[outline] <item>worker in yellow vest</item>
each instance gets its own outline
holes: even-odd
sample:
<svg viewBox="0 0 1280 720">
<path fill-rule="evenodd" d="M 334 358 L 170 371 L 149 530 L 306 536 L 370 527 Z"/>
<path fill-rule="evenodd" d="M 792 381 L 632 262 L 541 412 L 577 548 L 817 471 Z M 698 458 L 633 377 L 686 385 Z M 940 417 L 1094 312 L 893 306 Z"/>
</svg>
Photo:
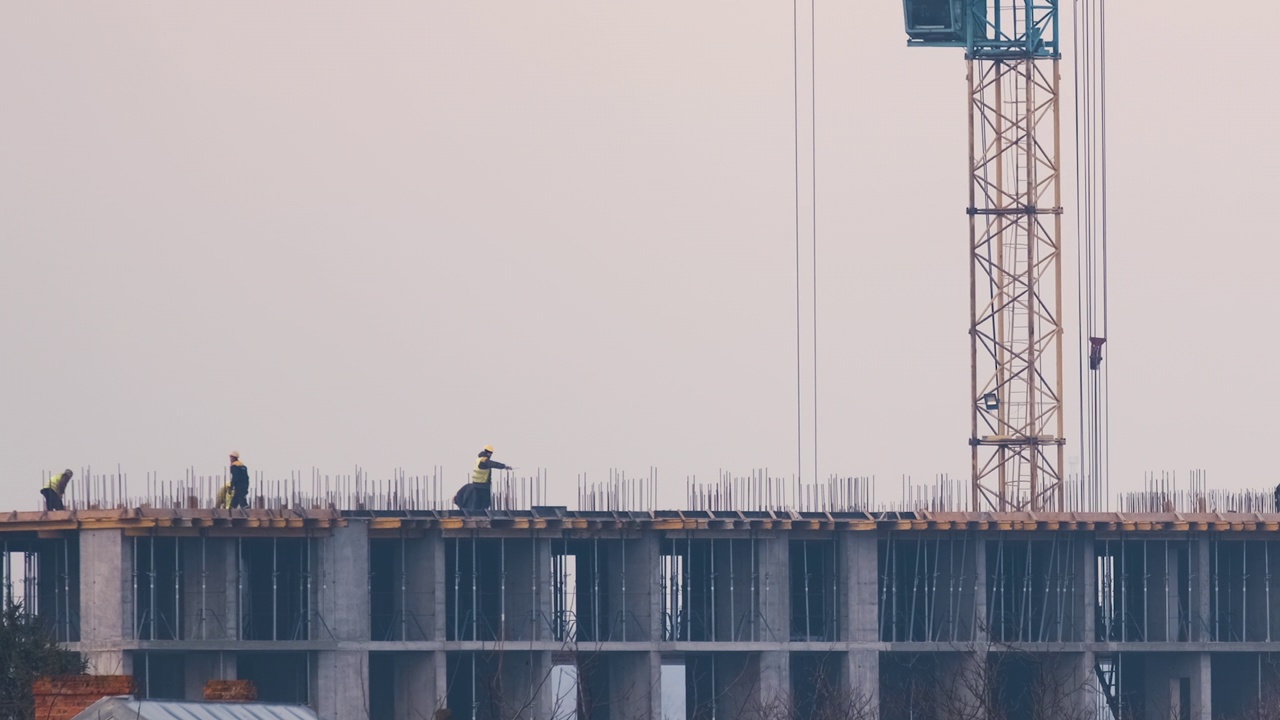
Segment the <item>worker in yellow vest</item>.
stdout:
<svg viewBox="0 0 1280 720">
<path fill-rule="evenodd" d="M 491 459 L 494 451 L 492 445 L 487 445 L 480 451 L 474 465 L 469 484 L 460 489 L 454 499 L 455 504 L 464 511 L 479 510 L 487 510 L 492 504 L 491 478 L 493 469 L 514 469 L 504 464 Z"/>
<path fill-rule="evenodd" d="M 66 469 L 61 474 L 51 476 L 45 487 L 40 491 L 45 500 L 45 511 L 58 511 L 65 510 L 63 499 L 66 489 L 73 475 L 72 469 Z"/>
</svg>

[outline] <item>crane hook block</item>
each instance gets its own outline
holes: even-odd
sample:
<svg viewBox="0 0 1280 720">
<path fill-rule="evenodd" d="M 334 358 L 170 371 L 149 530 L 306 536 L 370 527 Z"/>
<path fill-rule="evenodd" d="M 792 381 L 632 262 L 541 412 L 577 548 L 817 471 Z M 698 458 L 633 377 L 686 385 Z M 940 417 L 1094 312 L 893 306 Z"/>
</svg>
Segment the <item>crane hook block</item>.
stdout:
<svg viewBox="0 0 1280 720">
<path fill-rule="evenodd" d="M 1099 369 L 1103 361 L 1102 348 L 1106 341 L 1106 338 L 1090 337 L 1089 365 L 1090 369 L 1095 371 Z"/>
</svg>

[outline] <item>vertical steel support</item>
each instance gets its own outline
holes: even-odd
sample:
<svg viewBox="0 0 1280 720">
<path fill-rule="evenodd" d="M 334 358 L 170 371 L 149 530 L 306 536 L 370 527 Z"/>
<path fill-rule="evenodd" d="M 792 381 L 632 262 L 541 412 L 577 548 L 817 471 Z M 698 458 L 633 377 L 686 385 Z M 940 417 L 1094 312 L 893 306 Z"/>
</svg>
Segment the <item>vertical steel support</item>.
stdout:
<svg viewBox="0 0 1280 720">
<path fill-rule="evenodd" d="M 690 598 L 689 588 L 690 580 L 691 542 L 691 534 L 686 534 L 685 554 L 681 569 L 681 585 L 680 589 L 685 626 L 683 640 L 687 641 L 691 640 L 691 618 L 692 612 L 688 606 Z"/>
<path fill-rule="evenodd" d="M 804 611 L 805 625 L 805 641 L 808 642 L 812 641 L 811 625 L 810 620 L 810 610 L 811 606 L 810 597 L 810 579 L 811 575 L 809 559 L 809 540 L 802 540 L 804 571 L 804 599 L 805 607 Z"/>
<path fill-rule="evenodd" d="M 1151 632 L 1147 625 L 1147 616 L 1152 614 L 1148 611 L 1151 607 L 1151 571 L 1147 562 L 1147 556 L 1151 554 L 1151 544 L 1143 538 L 1142 545 L 1142 642 L 1151 642 Z"/>
<path fill-rule="evenodd" d="M 1164 603 L 1165 610 L 1163 622 L 1164 632 L 1164 641 L 1169 642 L 1176 640 L 1176 638 L 1170 636 L 1170 622 L 1171 618 L 1170 597 L 1170 563 L 1169 542 L 1166 538 L 1164 541 Z"/>
<path fill-rule="evenodd" d="M 174 608 L 173 639 L 178 640 L 182 639 L 182 619 L 181 588 L 182 579 L 180 554 L 181 538 L 175 535 L 174 540 L 175 551 L 174 556 L 175 563 L 174 568 L 174 598 L 175 604 Z"/>
<path fill-rule="evenodd" d="M 407 641 L 407 623 L 408 617 L 407 594 L 407 570 L 406 557 L 407 551 L 405 535 L 402 527 L 400 534 L 400 593 L 401 597 L 400 614 L 400 641 Z"/>
<path fill-rule="evenodd" d="M 471 537 L 471 601 L 472 605 L 470 621 L 471 621 L 471 640 L 478 640 L 478 635 L 479 617 L 478 612 L 479 608 L 478 599 L 478 581 L 477 562 L 478 546 L 477 535 L 474 530 Z M 473 658 L 473 673 L 474 671 L 474 656 Z"/>
<path fill-rule="evenodd" d="M 1213 560 L 1212 576 L 1213 592 L 1213 605 L 1214 641 L 1222 641 L 1221 623 L 1222 609 L 1220 599 L 1220 585 L 1219 581 L 1221 573 L 1219 550 L 1216 536 L 1210 540 L 1213 550 L 1212 556 Z"/>
<path fill-rule="evenodd" d="M 592 604 L 593 612 L 592 621 L 593 625 L 592 632 L 592 637 L 595 642 L 603 641 L 601 630 L 599 568 L 599 536 L 593 537 L 592 556 L 593 569 L 592 574 Z"/>
<path fill-rule="evenodd" d="M 272 615 L 272 631 L 271 640 L 279 640 L 278 627 L 278 565 L 277 538 L 272 537 L 272 586 L 271 593 Z"/>
<path fill-rule="evenodd" d="M 915 640 L 916 609 L 918 604 L 919 587 L 923 573 L 920 566 L 923 552 L 923 538 L 916 537 L 916 548 L 912 587 L 910 601 L 910 612 L 904 640 L 910 641 Z"/>
<path fill-rule="evenodd" d="M 937 585 L 940 568 L 940 549 L 941 537 L 936 537 L 934 541 L 933 564 L 933 570 L 929 574 L 928 569 L 929 554 L 926 550 L 925 562 L 927 575 L 926 579 L 925 608 L 925 632 L 923 639 L 930 642 L 935 639 L 937 620 Z"/>
<path fill-rule="evenodd" d="M 507 573 L 505 559 L 505 537 L 499 537 L 500 558 L 499 593 L 499 623 L 497 640 L 501 641 L 507 639 L 506 594 L 506 581 Z"/>
<path fill-rule="evenodd" d="M 540 555 L 539 546 L 539 538 L 531 526 L 532 562 L 532 570 L 530 574 L 531 582 L 531 591 L 530 626 L 531 640 L 539 640 L 539 629 L 540 625 L 539 618 L 541 611 L 539 585 L 540 569 L 539 560 Z"/>
<path fill-rule="evenodd" d="M 132 639 L 139 639 L 140 623 L 138 606 L 139 594 L 138 547 L 139 537 L 134 537 L 129 539 L 131 546 L 133 557 L 133 561 L 131 565 L 131 574 L 132 578 L 131 589 L 132 596 L 131 600 L 132 614 Z"/>
<path fill-rule="evenodd" d="M 752 624 L 751 640 L 758 641 L 762 638 L 758 628 L 760 613 L 759 607 L 760 601 L 759 577 L 757 561 L 757 538 L 754 532 L 750 535 L 751 573 L 750 579 L 751 601 L 750 611 L 752 615 L 751 626 Z"/>
<path fill-rule="evenodd" d="M 244 640 L 244 625 L 245 611 L 244 594 L 243 571 L 244 560 L 243 547 L 243 538 L 236 538 L 237 545 L 236 556 L 236 586 L 237 608 L 238 618 L 236 624 L 236 640 Z"/>
<path fill-rule="evenodd" d="M 1264 580 L 1266 617 L 1265 642 L 1271 642 L 1271 614 L 1270 585 L 1271 575 L 1269 559 L 1269 550 L 1270 540 L 1263 540 L 1264 554 L 1264 563 L 1265 569 Z"/>
<path fill-rule="evenodd" d="M 71 630 L 71 609 L 69 588 L 70 577 L 69 539 L 63 537 L 61 541 L 63 552 L 63 571 L 61 577 L 61 587 L 63 606 L 64 634 L 63 639 L 66 643 L 72 641 Z"/>
<path fill-rule="evenodd" d="M 839 594 L 839 568 L 842 567 L 840 563 L 840 543 L 837 535 L 830 540 L 831 562 L 824 567 L 824 571 L 829 569 L 831 584 L 831 600 L 827 612 L 831 620 L 831 629 L 829 634 L 825 639 L 832 641 L 839 641 L 841 637 Z"/>
<path fill-rule="evenodd" d="M 303 639 L 312 639 L 310 632 L 313 622 L 315 611 L 313 589 L 312 565 L 313 561 L 313 540 L 308 531 L 304 538 L 304 572 L 305 594 L 304 598 L 306 623 L 303 632 Z"/>
<path fill-rule="evenodd" d="M 1122 536 L 1119 543 L 1120 547 L 1121 570 L 1120 577 L 1121 604 L 1119 616 L 1121 627 L 1121 642 L 1127 641 L 1128 614 L 1127 593 L 1129 582 L 1129 578 L 1127 572 L 1127 557 L 1125 536 Z"/>
<path fill-rule="evenodd" d="M 738 620 L 736 612 L 735 593 L 734 540 L 729 539 L 729 591 L 730 613 L 730 641 L 738 641 Z"/>
<path fill-rule="evenodd" d="M 149 586 L 148 590 L 149 596 L 148 629 L 149 634 L 148 640 L 156 640 L 156 575 L 155 552 L 156 536 L 154 530 L 149 537 L 149 561 L 148 576 Z M 147 669 L 149 674 L 149 655 Z M 147 691 L 150 693 L 150 686 Z"/>
<path fill-rule="evenodd" d="M 461 574 L 460 553 L 461 538 L 455 538 L 454 542 L 455 548 L 454 603 L 454 614 L 453 623 L 454 627 L 453 640 L 458 641 L 462 640 L 459 618 L 461 614 L 460 597 Z"/>
<path fill-rule="evenodd" d="M 1021 613 L 1019 620 L 1017 638 L 1025 642 L 1031 641 L 1032 621 L 1032 569 L 1032 544 L 1030 540 L 1024 542 L 1026 548 L 1025 555 Z"/>
<path fill-rule="evenodd" d="M 717 578 L 715 564 L 715 559 L 716 541 L 714 537 L 710 539 L 710 578 L 709 582 L 710 586 L 710 605 L 709 609 L 710 627 L 710 636 L 708 639 L 713 641 L 718 640 L 718 630 L 716 620 L 716 590 Z"/>
<path fill-rule="evenodd" d="M 882 642 L 887 639 L 891 641 L 895 639 L 893 616 L 893 610 L 890 604 L 893 598 L 891 592 L 893 588 L 892 567 L 893 535 L 889 531 L 884 539 L 885 547 L 885 557 L 884 566 L 881 572 L 881 588 L 879 608 L 879 615 L 880 631 L 879 638 Z"/>
<path fill-rule="evenodd" d="M 200 536 L 201 562 L 200 613 L 199 627 L 200 625 L 200 640 L 207 640 L 207 580 L 208 576 L 207 559 L 207 536 L 203 534 Z"/>
<path fill-rule="evenodd" d="M 625 643 L 627 639 L 626 630 L 628 624 L 627 603 L 626 570 L 627 546 L 625 533 L 618 540 L 620 548 L 621 564 L 621 571 L 619 575 L 621 592 L 621 640 Z"/>
<path fill-rule="evenodd" d="M 1247 588 L 1249 572 L 1248 573 L 1247 550 L 1249 545 L 1249 541 L 1243 541 L 1239 543 L 1242 550 L 1241 579 L 1241 598 L 1242 606 L 1240 639 L 1244 641 L 1248 640 L 1248 630 L 1249 626 L 1247 612 Z"/>
</svg>

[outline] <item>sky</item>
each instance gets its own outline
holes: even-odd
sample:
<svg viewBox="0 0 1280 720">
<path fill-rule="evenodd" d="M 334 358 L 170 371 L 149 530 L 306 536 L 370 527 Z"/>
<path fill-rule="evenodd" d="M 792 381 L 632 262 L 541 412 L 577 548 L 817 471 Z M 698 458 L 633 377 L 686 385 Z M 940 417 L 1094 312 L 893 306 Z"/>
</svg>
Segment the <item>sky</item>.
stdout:
<svg viewBox="0 0 1280 720">
<path fill-rule="evenodd" d="M 966 66 L 959 50 L 907 49 L 899 3 L 824 3 L 799 8 L 800 46 L 794 51 L 792 4 L 757 2 L 284 2 L 0 2 L 0 508 L 36 509 L 42 472 L 62 467 L 123 468 L 132 478 L 221 472 L 230 449 L 268 478 L 296 472 L 442 473 L 461 482 L 481 445 L 524 472 L 545 471 L 553 498 L 572 504 L 577 478 L 658 472 L 664 504 L 680 504 L 686 478 L 765 469 L 778 476 L 875 475 L 890 498 L 903 477 L 966 476 L 969 456 Z M 1146 472 L 1204 469 L 1214 487 L 1265 487 L 1275 483 L 1272 442 L 1280 435 L 1280 382 L 1272 369 L 1279 302 L 1274 197 L 1280 172 L 1280 100 L 1270 90 L 1278 62 L 1265 33 L 1280 22 L 1280 5 L 1251 0 L 1232 13 L 1206 13 L 1187 2 L 1107 7 L 1111 486 L 1136 489 Z M 1071 60 L 1062 61 L 1064 158 L 1071 158 Z M 1074 366 L 1068 366 L 1068 457 L 1079 457 Z M 1066 264 L 1066 308 L 1075 308 L 1073 263 Z M 1075 325 L 1068 324 L 1066 354 L 1075 354 Z"/>
</svg>

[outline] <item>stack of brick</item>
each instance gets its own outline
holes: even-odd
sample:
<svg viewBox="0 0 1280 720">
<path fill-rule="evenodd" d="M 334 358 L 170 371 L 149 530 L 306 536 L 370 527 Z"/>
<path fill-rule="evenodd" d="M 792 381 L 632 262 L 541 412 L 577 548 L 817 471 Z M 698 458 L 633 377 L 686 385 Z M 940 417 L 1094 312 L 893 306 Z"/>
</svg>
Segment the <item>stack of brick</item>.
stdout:
<svg viewBox="0 0 1280 720">
<path fill-rule="evenodd" d="M 203 698 L 207 701 L 230 702 L 249 702 L 257 699 L 257 693 L 256 688 L 251 680 L 211 680 L 206 683 L 203 692 Z"/>
<path fill-rule="evenodd" d="M 109 676 L 69 675 L 38 678 L 32 685 L 35 704 L 35 716 L 41 720 L 69 720 L 86 708 L 104 697 L 130 695 L 134 692 L 132 676 L 113 675 Z"/>
</svg>

